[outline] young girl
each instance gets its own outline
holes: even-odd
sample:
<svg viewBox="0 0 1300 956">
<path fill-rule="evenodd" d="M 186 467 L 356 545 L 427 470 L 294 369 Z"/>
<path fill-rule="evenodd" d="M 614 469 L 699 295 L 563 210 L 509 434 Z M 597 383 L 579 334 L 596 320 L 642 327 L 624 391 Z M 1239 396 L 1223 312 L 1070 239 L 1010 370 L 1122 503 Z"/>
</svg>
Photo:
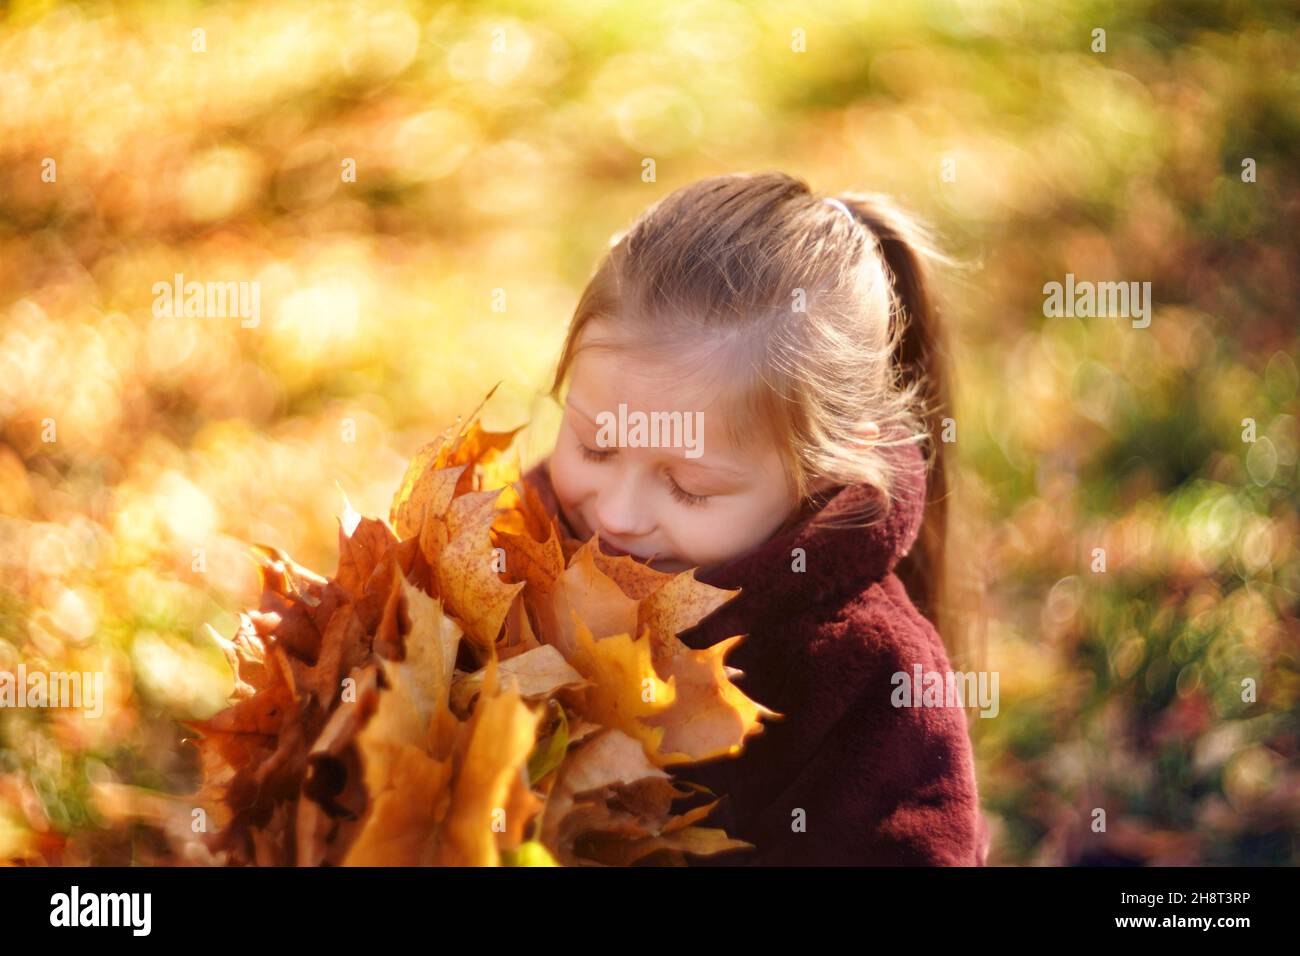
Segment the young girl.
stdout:
<svg viewBox="0 0 1300 956">
<path fill-rule="evenodd" d="M 912 224 L 879 199 L 858 194 L 822 200 L 796 177 L 775 173 L 710 177 L 677 190 L 646 211 L 608 252 L 580 298 L 556 371 L 551 398 L 569 383 L 561 429 L 554 452 L 524 476 L 573 538 L 596 535 L 610 555 L 627 553 L 669 573 L 695 568 L 699 581 L 743 592 L 680 638 L 697 649 L 746 633 L 728 659 L 745 694 L 784 716 L 748 739 L 742 754 L 677 772 L 726 798 L 709 820 L 756 847 L 712 859 L 721 864 L 984 864 L 988 835 L 979 807 L 965 713 L 958 707 L 898 706 L 900 680 L 950 668 L 933 620 L 941 608 L 941 574 L 946 488 L 938 435 L 947 406 L 941 340 L 923 266 L 931 251 Z M 688 448 L 630 440 L 615 445 L 600 421 L 617 418 L 622 403 L 627 413 L 678 412 L 681 422 L 700 425 Z"/>
</svg>

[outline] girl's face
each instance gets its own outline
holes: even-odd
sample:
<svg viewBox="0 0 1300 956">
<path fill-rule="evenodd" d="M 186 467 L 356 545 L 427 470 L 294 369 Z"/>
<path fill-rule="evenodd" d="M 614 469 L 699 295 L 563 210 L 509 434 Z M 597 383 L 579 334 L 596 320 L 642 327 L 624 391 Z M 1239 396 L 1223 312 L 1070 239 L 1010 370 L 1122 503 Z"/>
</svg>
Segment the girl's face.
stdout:
<svg viewBox="0 0 1300 956">
<path fill-rule="evenodd" d="M 643 559 L 655 556 L 651 568 L 671 573 L 716 565 L 745 553 L 772 536 L 798 503 L 775 446 L 736 448 L 728 441 L 715 390 L 703 389 L 672 367 L 648 365 L 623 352 L 582 350 L 576 355 L 560 433 L 549 463 L 550 476 L 560 507 L 572 528 L 584 541 L 599 531 L 601 543 Z M 673 447 L 598 445 L 598 416 L 607 412 L 617 424 L 620 404 L 625 404 L 630 436 L 635 413 L 682 412 L 681 419 L 702 424 L 702 444 L 698 435 Z M 617 440 L 617 425 L 610 436 Z"/>
</svg>

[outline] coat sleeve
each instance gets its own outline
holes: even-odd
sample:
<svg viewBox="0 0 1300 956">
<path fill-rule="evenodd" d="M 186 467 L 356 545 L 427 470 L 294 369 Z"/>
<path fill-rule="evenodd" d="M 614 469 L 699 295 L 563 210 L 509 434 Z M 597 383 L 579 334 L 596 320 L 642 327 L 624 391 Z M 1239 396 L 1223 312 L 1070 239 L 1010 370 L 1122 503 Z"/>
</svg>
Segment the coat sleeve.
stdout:
<svg viewBox="0 0 1300 956">
<path fill-rule="evenodd" d="M 783 792 L 757 814 L 756 823 L 761 836 L 746 862 L 753 865 L 984 865 L 988 834 L 979 807 L 966 720 L 961 708 L 893 708 L 888 688 L 873 681 L 873 687 L 844 712 L 809 762 Z"/>
</svg>

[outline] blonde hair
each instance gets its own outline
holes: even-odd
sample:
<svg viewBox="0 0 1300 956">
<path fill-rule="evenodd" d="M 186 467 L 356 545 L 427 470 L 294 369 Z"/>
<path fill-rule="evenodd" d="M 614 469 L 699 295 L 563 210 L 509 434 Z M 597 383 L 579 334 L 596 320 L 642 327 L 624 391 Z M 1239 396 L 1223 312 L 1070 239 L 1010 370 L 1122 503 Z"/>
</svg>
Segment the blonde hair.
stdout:
<svg viewBox="0 0 1300 956">
<path fill-rule="evenodd" d="M 927 270 L 929 260 L 944 260 L 918 223 L 878 195 L 851 193 L 835 196 L 852 211 L 852 220 L 799 179 L 780 172 L 712 176 L 679 188 L 648 208 L 611 246 L 585 287 L 572 318 L 549 395 L 557 402 L 578 351 L 588 348 L 626 350 L 645 360 L 682 363 L 684 356 L 698 354 L 697 369 L 709 369 L 726 383 L 723 400 L 728 435 L 737 447 L 764 433 L 780 451 L 801 504 L 783 529 L 819 502 L 809 489 L 814 480 L 827 479 L 835 486 L 865 483 L 879 491 L 879 508 L 834 526 L 859 527 L 890 506 L 896 483 L 891 458 L 852 443 L 854 425 L 875 420 L 882 431 L 878 444 L 923 443 L 930 464 L 928 503 L 919 540 L 898 570 L 920 610 L 940 625 L 947 482 L 939 433 L 949 402 L 945 347 Z M 580 342 L 584 329 L 597 318 L 610 325 L 615 341 Z"/>
</svg>

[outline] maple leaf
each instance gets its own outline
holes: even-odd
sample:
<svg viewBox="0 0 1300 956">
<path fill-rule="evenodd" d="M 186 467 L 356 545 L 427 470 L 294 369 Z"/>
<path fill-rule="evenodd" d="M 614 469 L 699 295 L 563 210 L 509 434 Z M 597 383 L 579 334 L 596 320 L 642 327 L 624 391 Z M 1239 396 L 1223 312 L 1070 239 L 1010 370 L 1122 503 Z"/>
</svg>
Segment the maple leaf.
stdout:
<svg viewBox="0 0 1300 956">
<path fill-rule="evenodd" d="M 649 635 L 634 639 L 627 633 L 614 634 L 597 641 L 585 624 L 574 616 L 577 646 L 572 657 L 578 671 L 592 683 L 580 712 L 589 719 L 606 726 L 616 727 L 639 741 L 651 759 L 660 764 L 685 760 L 682 754 L 663 755 L 659 750 L 665 730 L 645 723 L 644 718 L 662 714 L 675 699 L 675 686 L 660 679 L 652 662 Z"/>
<path fill-rule="evenodd" d="M 696 580 L 693 571 L 672 575 L 658 572 L 624 555 L 613 559 L 600 552 L 597 535 L 577 548 L 562 571 L 551 560 L 526 564 L 516 570 L 528 576 L 524 598 L 539 618 L 540 640 L 556 647 L 591 684 L 584 715 L 610 726 L 616 726 L 642 742 L 651 758 L 662 767 L 738 754 L 747 737 L 762 730 L 761 719 L 782 716 L 748 698 L 734 683 L 722 659 L 742 639 L 739 634 L 703 651 L 691 651 L 676 637 L 740 593 L 712 587 Z M 679 700 L 679 684 L 686 693 Z"/>
<path fill-rule="evenodd" d="M 493 386 L 475 411 L 470 416 L 471 424 L 452 439 L 450 429 L 439 439 L 424 446 L 410 462 L 390 510 L 390 521 L 402 539 L 420 532 L 425 523 L 425 514 L 432 503 L 436 514 L 444 513 L 453 496 L 487 488 L 504 487 L 519 471 L 517 460 L 512 467 L 503 461 L 504 453 L 523 426 L 507 432 L 493 433 L 483 430 L 476 416 L 499 386 Z"/>
<path fill-rule="evenodd" d="M 537 714 L 524 704 L 516 688 L 498 694 L 496 661 L 489 665 L 481 696 L 465 732 L 468 742 L 435 860 L 442 865 L 498 865 L 500 849 L 513 849 L 523 841 L 523 827 L 543 805 L 529 790 L 525 765 L 535 740 Z M 503 833 L 500 846 L 496 834 Z"/>
<path fill-rule="evenodd" d="M 557 649 L 549 645 L 539 645 L 532 649 L 496 665 L 502 679 L 516 679 L 521 696 L 526 700 L 547 699 L 561 689 L 581 687 L 587 683 L 583 676 L 571 666 Z M 487 672 L 486 668 L 460 676 L 453 688 L 454 710 L 467 713 L 473 700 L 479 692 Z"/>
<path fill-rule="evenodd" d="M 708 855 L 751 846 L 745 842 L 729 838 L 720 830 L 690 826 L 713 811 L 717 801 L 673 817 L 668 809 L 674 799 L 685 794 L 673 787 L 669 774 L 649 763 L 639 742 L 615 729 L 604 729 L 578 748 L 562 766 L 559 780 L 549 796 L 542 825 L 542 841 L 564 865 L 627 865 L 660 853 L 666 862 L 681 863 L 686 852 Z"/>
<path fill-rule="evenodd" d="M 467 493 L 453 500 L 446 514 L 447 542 L 439 547 L 436 555 L 426 554 L 436 571 L 439 590 L 448 607 L 464 624 L 468 636 L 481 648 L 486 648 L 496 641 L 515 595 L 525 586 L 523 582 L 509 584 L 503 581 L 490 557 L 491 547 L 489 531 L 496 515 L 494 502 L 501 495 L 499 490 Z M 430 526 L 439 527 L 438 521 L 429 521 Z"/>
</svg>

